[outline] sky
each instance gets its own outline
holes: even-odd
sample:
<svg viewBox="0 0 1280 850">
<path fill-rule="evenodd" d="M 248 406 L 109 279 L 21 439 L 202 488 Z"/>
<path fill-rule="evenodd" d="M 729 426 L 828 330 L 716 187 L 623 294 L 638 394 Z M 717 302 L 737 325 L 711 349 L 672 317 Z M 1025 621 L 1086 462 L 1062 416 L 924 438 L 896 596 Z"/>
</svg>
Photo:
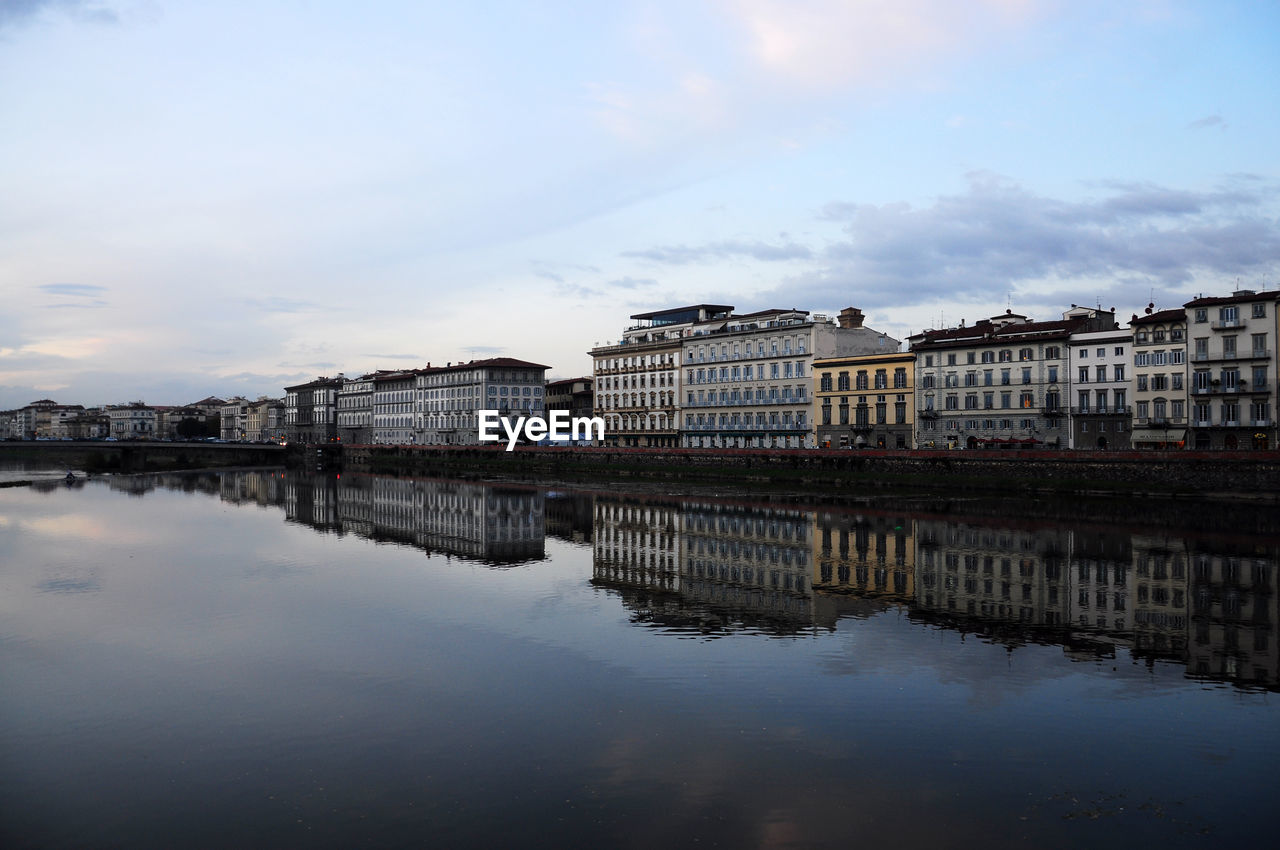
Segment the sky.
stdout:
<svg viewBox="0 0 1280 850">
<path fill-rule="evenodd" d="M 0 0 L 0 410 L 48 397 L 67 404 L 185 404 L 210 395 L 257 397 L 320 376 L 506 356 L 547 364 L 551 378 L 590 374 L 592 346 L 617 340 L 632 314 L 700 302 L 832 312 L 856 305 L 872 327 L 898 337 L 1006 311 L 1051 320 L 1076 303 L 1131 313 L 1179 306 L 1193 296 L 1280 286 L 1280 4 L 1272 2 L 1095 2 L 1076 0 L 680 0 L 676 2 L 351 2 L 329 0 Z"/>
</svg>

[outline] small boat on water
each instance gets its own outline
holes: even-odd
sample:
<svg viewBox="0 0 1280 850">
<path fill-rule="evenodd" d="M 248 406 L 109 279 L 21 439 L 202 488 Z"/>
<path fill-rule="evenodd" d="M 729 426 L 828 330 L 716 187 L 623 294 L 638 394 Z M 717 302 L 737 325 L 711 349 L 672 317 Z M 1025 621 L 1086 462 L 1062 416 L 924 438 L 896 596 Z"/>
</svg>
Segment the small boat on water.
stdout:
<svg viewBox="0 0 1280 850">
<path fill-rule="evenodd" d="M 68 471 L 64 479 L 65 483 L 69 484 L 69 485 L 74 483 L 78 480 L 73 471 Z"/>
</svg>

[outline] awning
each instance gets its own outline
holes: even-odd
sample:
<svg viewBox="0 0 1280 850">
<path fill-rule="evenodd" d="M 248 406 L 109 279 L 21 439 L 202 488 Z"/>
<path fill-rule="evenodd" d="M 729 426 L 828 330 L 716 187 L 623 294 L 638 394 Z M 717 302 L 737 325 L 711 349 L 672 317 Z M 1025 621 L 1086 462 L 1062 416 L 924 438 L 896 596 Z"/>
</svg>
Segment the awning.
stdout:
<svg viewBox="0 0 1280 850">
<path fill-rule="evenodd" d="M 1156 429 L 1146 428 L 1134 428 L 1131 433 L 1130 440 L 1131 444 L 1144 443 L 1178 443 L 1185 442 L 1187 432 L 1185 428 Z"/>
</svg>

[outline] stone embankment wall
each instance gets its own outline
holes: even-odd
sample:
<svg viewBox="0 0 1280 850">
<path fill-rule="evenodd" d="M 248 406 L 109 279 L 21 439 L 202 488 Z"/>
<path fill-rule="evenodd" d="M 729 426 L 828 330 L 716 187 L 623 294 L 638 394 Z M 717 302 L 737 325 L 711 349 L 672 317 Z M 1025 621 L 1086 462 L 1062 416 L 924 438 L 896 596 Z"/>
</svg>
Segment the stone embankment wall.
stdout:
<svg viewBox="0 0 1280 850">
<path fill-rule="evenodd" d="M 491 474 L 546 475 L 614 475 L 621 477 L 750 480 L 782 483 L 965 487 L 1156 492 L 1227 493 L 1264 498 L 1280 497 L 1280 451 L 1230 452 L 919 451 L 641 449 L 520 447 L 509 453 L 498 447 L 346 446 L 341 461 L 380 471 L 440 469 L 468 469 Z"/>
</svg>

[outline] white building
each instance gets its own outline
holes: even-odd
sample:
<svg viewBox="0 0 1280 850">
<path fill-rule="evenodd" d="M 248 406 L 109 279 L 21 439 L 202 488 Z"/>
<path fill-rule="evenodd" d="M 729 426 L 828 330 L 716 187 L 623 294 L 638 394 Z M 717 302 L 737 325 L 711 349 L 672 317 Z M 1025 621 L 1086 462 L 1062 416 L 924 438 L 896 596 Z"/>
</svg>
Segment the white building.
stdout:
<svg viewBox="0 0 1280 850">
<path fill-rule="evenodd" d="M 419 372 L 411 370 L 400 372 L 389 372 L 377 375 L 373 378 L 372 407 L 371 413 L 372 425 L 372 443 L 377 444 L 406 445 L 416 443 L 414 405 L 415 382 Z"/>
<path fill-rule="evenodd" d="M 862 311 L 850 307 L 840 313 L 839 325 L 823 317 L 812 317 L 806 310 L 774 309 L 698 322 L 682 340 L 681 444 L 687 447 L 761 447 L 794 448 L 815 446 L 812 364 L 815 358 L 896 352 L 900 341 L 862 325 Z"/>
<path fill-rule="evenodd" d="M 418 370 L 414 383 L 413 424 L 417 443 L 427 445 L 478 445 L 478 411 L 495 409 L 502 416 L 545 416 L 545 374 L 549 367 L 513 358 L 501 357 Z"/>
<path fill-rule="evenodd" d="M 108 412 L 111 436 L 120 440 L 153 439 L 156 434 L 156 410 L 139 401 L 128 404 L 109 407 Z"/>
</svg>

